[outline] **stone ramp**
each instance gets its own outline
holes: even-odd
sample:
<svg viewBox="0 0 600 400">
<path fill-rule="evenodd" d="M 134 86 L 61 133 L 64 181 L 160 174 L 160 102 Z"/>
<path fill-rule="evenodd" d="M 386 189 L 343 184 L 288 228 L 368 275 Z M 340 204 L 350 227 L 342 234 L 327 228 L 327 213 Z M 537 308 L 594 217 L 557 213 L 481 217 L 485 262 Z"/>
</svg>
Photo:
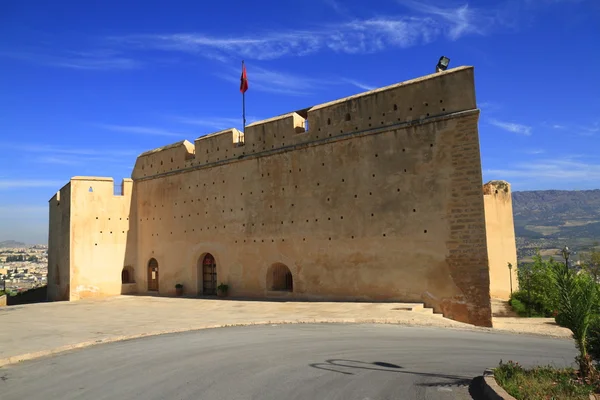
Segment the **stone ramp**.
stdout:
<svg viewBox="0 0 600 400">
<path fill-rule="evenodd" d="M 382 323 L 471 329 L 471 325 L 447 319 L 421 304 L 403 303 L 325 302 L 269 301 L 253 300 L 178 298 L 143 296 L 120 296 L 110 298 L 69 302 L 42 303 L 0 308 L 0 324 L 3 328 L 0 332 L 0 366 L 90 345 L 162 334 L 229 326 L 265 324 L 313 323 Z"/>
<path fill-rule="evenodd" d="M 518 314 L 515 312 L 506 300 L 491 298 L 492 317 L 502 317 L 519 318 Z"/>
</svg>

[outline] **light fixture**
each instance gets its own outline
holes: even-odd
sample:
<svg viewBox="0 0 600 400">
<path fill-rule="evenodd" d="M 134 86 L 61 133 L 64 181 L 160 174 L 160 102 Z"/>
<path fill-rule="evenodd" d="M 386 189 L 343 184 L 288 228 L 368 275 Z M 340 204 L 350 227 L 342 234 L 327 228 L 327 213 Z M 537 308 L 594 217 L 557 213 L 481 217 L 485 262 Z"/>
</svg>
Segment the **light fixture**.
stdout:
<svg viewBox="0 0 600 400">
<path fill-rule="evenodd" d="M 565 246 L 562 251 L 562 255 L 567 263 L 570 255 L 570 251 L 569 248 Z"/>
<path fill-rule="evenodd" d="M 444 56 L 440 57 L 440 58 L 436 67 L 436 72 L 438 72 L 445 71 L 448 67 L 450 60 L 450 59 Z"/>
</svg>

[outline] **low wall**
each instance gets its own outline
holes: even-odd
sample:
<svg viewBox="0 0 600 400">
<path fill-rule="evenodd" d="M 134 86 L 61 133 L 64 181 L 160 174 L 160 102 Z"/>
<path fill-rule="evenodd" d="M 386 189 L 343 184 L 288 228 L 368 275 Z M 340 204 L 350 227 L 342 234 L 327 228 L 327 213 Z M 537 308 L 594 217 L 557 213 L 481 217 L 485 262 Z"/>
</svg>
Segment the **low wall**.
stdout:
<svg viewBox="0 0 600 400">
<path fill-rule="evenodd" d="M 25 292 L 20 293 L 14 296 L 7 296 L 7 305 L 11 306 L 16 305 L 36 303 L 45 302 L 47 301 L 47 286 L 42 286 L 42 287 L 31 289 Z"/>
</svg>

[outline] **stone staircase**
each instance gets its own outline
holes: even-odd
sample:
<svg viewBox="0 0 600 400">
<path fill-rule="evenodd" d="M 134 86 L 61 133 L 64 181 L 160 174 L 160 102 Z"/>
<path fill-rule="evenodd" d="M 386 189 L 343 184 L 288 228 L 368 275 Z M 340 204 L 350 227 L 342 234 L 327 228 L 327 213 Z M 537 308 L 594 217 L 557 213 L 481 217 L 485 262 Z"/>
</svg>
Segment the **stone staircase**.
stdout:
<svg viewBox="0 0 600 400">
<path fill-rule="evenodd" d="M 433 308 L 426 308 L 423 303 L 394 303 L 394 307 L 390 310 L 399 311 L 408 311 L 436 316 L 443 317 L 442 313 L 434 313 Z"/>
<path fill-rule="evenodd" d="M 491 298 L 492 317 L 519 317 L 517 313 L 511 307 L 506 300 Z"/>
</svg>

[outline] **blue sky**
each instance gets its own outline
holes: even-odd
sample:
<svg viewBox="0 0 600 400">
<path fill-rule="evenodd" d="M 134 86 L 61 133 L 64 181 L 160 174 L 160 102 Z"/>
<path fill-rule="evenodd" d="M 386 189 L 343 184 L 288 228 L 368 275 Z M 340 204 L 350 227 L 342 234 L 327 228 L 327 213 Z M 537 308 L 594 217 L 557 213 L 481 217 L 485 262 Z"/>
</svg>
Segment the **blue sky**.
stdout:
<svg viewBox="0 0 600 400">
<path fill-rule="evenodd" d="M 451 58 L 451 66 L 475 65 L 477 97 L 481 110 L 480 131 L 484 179 L 507 179 L 515 190 L 554 189 L 591 189 L 600 187 L 600 51 L 600 0 L 480 0 L 471 2 L 431 0 L 310 0 L 296 1 L 274 0 L 201 2 L 197 1 L 54 1 L 4 0 L 0 5 L 0 178 L 0 238 L 42 243 L 47 241 L 47 200 L 73 175 L 128 177 L 137 155 L 149 149 L 231 127 L 241 128 L 240 61 L 246 59 L 250 88 L 246 95 L 248 120 L 258 120 L 431 73 L 441 54 Z"/>
</svg>

